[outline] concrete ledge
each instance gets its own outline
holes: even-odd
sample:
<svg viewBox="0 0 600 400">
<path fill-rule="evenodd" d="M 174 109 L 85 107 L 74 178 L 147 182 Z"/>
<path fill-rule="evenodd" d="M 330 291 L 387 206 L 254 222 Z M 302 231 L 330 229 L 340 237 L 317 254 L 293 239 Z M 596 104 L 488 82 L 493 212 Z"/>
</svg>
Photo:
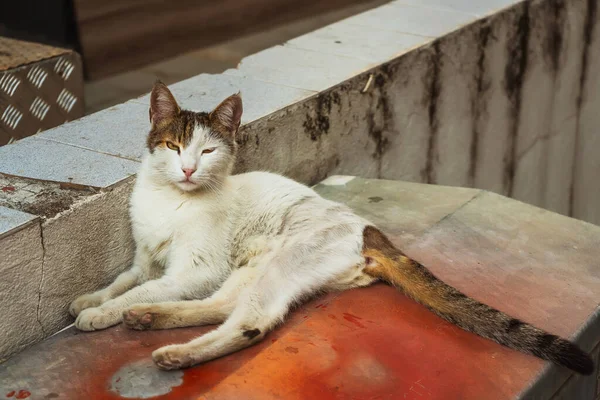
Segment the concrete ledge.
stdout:
<svg viewBox="0 0 600 400">
<path fill-rule="evenodd" d="M 44 332 L 38 319 L 39 293 L 42 272 L 43 254 L 43 247 L 40 222 L 37 217 L 0 206 L 0 261 L 0 273 L 2 277 L 0 281 L 0 306 L 2 322 L 2 329 L 0 335 L 0 361 L 45 337 Z"/>
<path fill-rule="evenodd" d="M 472 1 L 462 0 L 399 0 L 324 28 L 244 59 L 238 68 L 219 75 L 201 75 L 170 86 L 183 107 L 210 110 L 227 95 L 241 90 L 245 103 L 237 172 L 260 169 L 278 172 L 311 185 L 333 174 L 404 180 L 485 189 L 592 222 L 600 224 L 600 182 L 596 178 L 600 143 L 597 139 L 599 98 L 594 82 L 600 82 L 600 17 L 596 3 L 583 0 Z M 6 357 L 23 346 L 68 325 L 67 306 L 79 294 L 105 284 L 128 265 L 132 252 L 126 206 L 133 178 L 145 150 L 143 141 L 148 128 L 147 97 L 141 97 L 0 149 L 0 206 L 29 214 L 0 215 L 1 238 L 25 249 L 9 249 L 17 261 L 0 261 L 2 271 L 25 265 L 29 297 L 38 299 L 38 330 L 23 334 L 17 325 L 9 325 L 0 357 Z M 32 217 L 41 228 L 43 262 L 26 250 L 29 242 L 12 239 L 12 235 L 34 235 Z M 18 321 L 12 313 L 8 321 Z"/>
</svg>

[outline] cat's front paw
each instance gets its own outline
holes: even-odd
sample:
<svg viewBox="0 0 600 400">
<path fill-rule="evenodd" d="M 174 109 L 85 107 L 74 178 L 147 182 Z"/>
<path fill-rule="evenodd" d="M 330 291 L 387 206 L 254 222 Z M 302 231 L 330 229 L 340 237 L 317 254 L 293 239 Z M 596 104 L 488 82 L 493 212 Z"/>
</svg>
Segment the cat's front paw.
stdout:
<svg viewBox="0 0 600 400">
<path fill-rule="evenodd" d="M 113 313 L 105 311 L 99 308 L 89 308 L 82 311 L 77 318 L 75 322 L 75 327 L 80 330 L 85 331 L 92 331 L 104 329 L 117 324 L 121 321 L 120 313 Z"/>
<path fill-rule="evenodd" d="M 147 330 L 152 329 L 154 320 L 154 316 L 149 306 L 144 305 L 140 304 L 141 305 L 134 305 L 129 309 L 123 312 L 123 321 L 124 325 L 131 329 L 138 330 Z"/>
<path fill-rule="evenodd" d="M 186 368 L 192 366 L 194 363 L 192 358 L 184 345 L 170 345 L 158 349 L 153 352 L 152 355 L 153 360 L 158 367 L 164 370 L 172 370 Z"/>
<path fill-rule="evenodd" d="M 89 293 L 81 296 L 76 299 L 70 304 L 69 311 L 73 317 L 77 317 L 82 311 L 86 309 L 100 306 L 104 302 L 104 298 L 100 294 L 96 293 Z"/>
</svg>

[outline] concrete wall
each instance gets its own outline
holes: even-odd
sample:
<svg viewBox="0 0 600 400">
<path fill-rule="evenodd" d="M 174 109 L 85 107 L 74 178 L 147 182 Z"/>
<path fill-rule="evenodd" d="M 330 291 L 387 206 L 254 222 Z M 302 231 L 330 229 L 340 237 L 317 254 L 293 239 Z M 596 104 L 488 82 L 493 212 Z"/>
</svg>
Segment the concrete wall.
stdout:
<svg viewBox="0 0 600 400">
<path fill-rule="evenodd" d="M 596 0 L 497 0 L 461 1 L 439 0 L 398 0 L 248 57 L 235 69 L 220 75 L 201 75 L 170 86 L 183 107 L 207 111 L 228 95 L 241 90 L 245 104 L 237 172 L 258 169 L 279 172 L 311 185 L 332 174 L 355 175 L 488 189 L 594 223 L 600 224 L 600 180 L 596 179 L 600 148 L 600 26 Z M 0 290 L 0 316 L 4 322 L 0 348 L 0 357 L 6 357 L 27 345 L 49 335 L 71 322 L 66 307 L 79 294 L 106 284 L 129 265 L 132 246 L 127 217 L 127 198 L 144 149 L 144 140 L 148 127 L 148 95 L 0 148 L 0 272 L 4 278 Z"/>
</svg>

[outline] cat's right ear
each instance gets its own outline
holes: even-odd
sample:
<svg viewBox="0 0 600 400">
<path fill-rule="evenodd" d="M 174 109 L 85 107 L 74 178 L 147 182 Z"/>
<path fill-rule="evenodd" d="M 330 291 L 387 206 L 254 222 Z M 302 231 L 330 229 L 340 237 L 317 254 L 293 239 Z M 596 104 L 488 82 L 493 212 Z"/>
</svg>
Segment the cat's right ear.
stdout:
<svg viewBox="0 0 600 400">
<path fill-rule="evenodd" d="M 154 127 L 165 122 L 170 121 L 179 115 L 180 109 L 174 97 L 166 85 L 160 81 L 156 81 L 150 96 L 150 107 L 149 111 L 150 121 Z"/>
</svg>

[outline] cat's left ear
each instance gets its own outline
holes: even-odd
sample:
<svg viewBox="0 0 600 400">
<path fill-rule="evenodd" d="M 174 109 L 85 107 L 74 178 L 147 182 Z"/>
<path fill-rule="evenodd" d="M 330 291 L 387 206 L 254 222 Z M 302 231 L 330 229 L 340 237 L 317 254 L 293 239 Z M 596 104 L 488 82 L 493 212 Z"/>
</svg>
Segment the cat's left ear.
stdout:
<svg viewBox="0 0 600 400">
<path fill-rule="evenodd" d="M 224 130 L 227 134 L 234 135 L 236 134 L 240 125 L 243 108 L 241 95 L 239 92 L 227 98 L 216 107 L 210 114 L 211 122 L 218 125 L 220 129 L 218 130 Z"/>
<path fill-rule="evenodd" d="M 149 112 L 150 122 L 155 126 L 173 119 L 176 118 L 180 111 L 180 109 L 174 97 L 166 85 L 160 81 L 156 81 L 150 96 L 150 108 Z"/>
</svg>

